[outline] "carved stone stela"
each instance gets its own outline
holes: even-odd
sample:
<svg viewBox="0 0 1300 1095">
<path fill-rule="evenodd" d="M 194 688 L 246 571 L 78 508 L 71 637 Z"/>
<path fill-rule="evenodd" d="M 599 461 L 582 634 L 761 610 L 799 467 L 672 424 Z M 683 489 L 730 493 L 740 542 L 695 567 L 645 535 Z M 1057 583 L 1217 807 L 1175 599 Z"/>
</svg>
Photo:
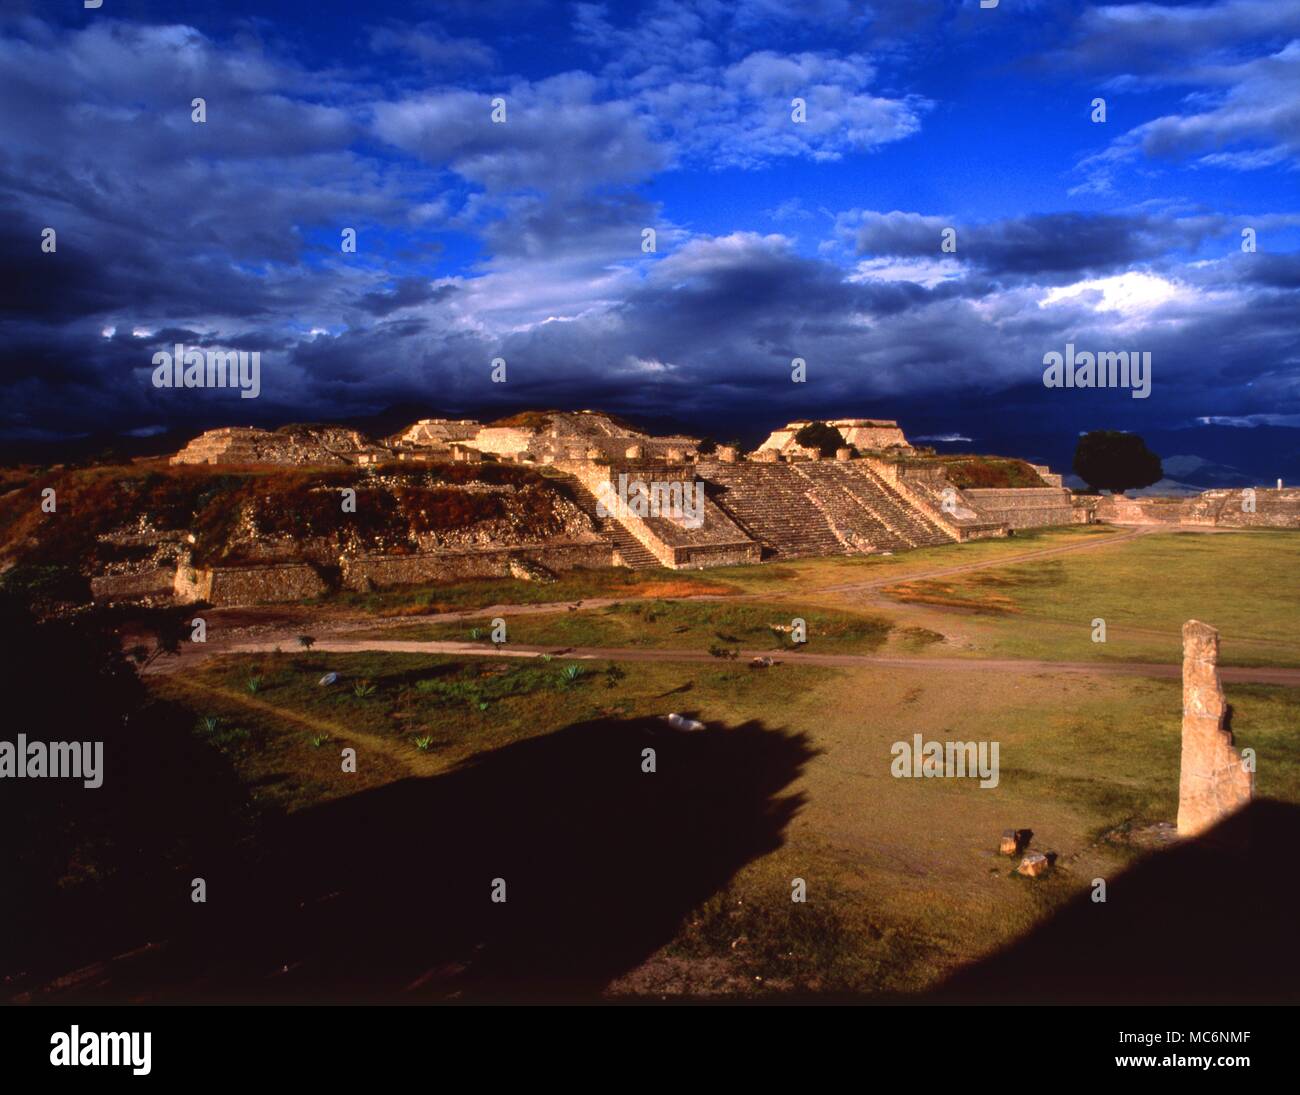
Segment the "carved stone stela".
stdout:
<svg viewBox="0 0 1300 1095">
<path fill-rule="evenodd" d="M 1253 773 L 1244 766 L 1240 752 L 1233 746 L 1233 736 L 1228 724 L 1228 709 L 1218 674 L 1219 634 L 1215 628 L 1192 619 L 1183 626 L 1183 711 L 1179 806 L 1176 826 L 1179 836 L 1195 836 L 1214 826 L 1217 822 L 1248 804 L 1253 794 Z"/>
</svg>

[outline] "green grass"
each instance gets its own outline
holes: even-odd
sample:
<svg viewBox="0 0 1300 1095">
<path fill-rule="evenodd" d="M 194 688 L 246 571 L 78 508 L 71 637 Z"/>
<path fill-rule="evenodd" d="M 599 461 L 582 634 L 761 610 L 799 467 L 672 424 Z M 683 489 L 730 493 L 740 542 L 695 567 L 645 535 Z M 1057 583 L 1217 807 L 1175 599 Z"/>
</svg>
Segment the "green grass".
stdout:
<svg viewBox="0 0 1300 1095">
<path fill-rule="evenodd" d="M 724 595 L 736 592 L 736 588 L 713 577 L 713 573 L 671 571 L 663 568 L 636 571 L 620 568 L 577 570 L 558 575 L 555 581 L 543 583 L 510 578 L 469 580 L 403 586 L 398 588 L 368 592 L 341 592 L 315 602 L 360 609 L 378 615 L 404 615 L 481 608 L 497 604 L 537 604 L 612 597 L 636 598 L 661 596 Z"/>
<path fill-rule="evenodd" d="M 762 673 L 732 661 L 616 663 L 319 651 L 215 658 L 186 673 L 152 678 L 151 687 L 192 707 L 200 734 L 215 717 L 218 741 L 262 804 L 289 811 L 411 776 L 434 777 L 489 751 L 595 718 L 660 716 L 672 710 L 731 727 L 750 720 L 808 735 L 815 755 L 785 792 L 804 798 L 778 845 L 761 851 L 683 919 L 671 943 L 611 986 L 611 994 L 719 993 L 757 996 L 794 990 L 911 993 L 932 988 L 960 966 L 1018 939 L 1098 877 L 1115 879 L 1143 852 L 1102 839 L 1116 829 L 1173 820 L 1177 807 L 1181 698 L 1178 681 L 1060 674 L 1047 671 L 952 672 L 876 666 L 840 670 L 801 664 L 795 654 Z M 893 630 L 879 612 L 833 609 L 837 595 L 820 594 L 821 607 L 801 612 L 813 627 L 813 650 L 835 643 L 951 649 L 934 641 L 948 619 L 968 642 L 961 652 L 1071 659 L 1148 653 L 1162 661 L 1177 660 L 1177 628 L 1192 615 L 1222 628 L 1227 658 L 1258 642 L 1257 652 L 1296 665 L 1295 537 L 1257 532 L 1202 536 L 1155 534 L 1094 551 L 957 578 L 948 583 L 973 612 L 921 605 L 897 606 Z M 511 642 L 624 646 L 660 644 L 754 646 L 777 641 L 767 624 L 785 622 L 809 591 L 900 564 L 887 560 L 815 560 L 752 570 L 791 594 L 758 601 L 628 602 L 611 609 L 509 617 Z M 1237 745 L 1257 752 L 1257 796 L 1300 804 L 1300 689 L 1228 684 Z M 927 739 L 998 742 L 1001 778 L 996 788 L 980 789 L 973 780 L 899 780 L 890 776 L 891 745 L 919 733 Z M 1033 829 L 1035 847 L 1060 856 L 1051 876 L 1032 884 L 1012 876 L 1013 861 L 996 854 L 999 833 L 1009 827 Z M 1063 530 L 1020 539 L 1016 551 L 1099 535 L 1098 530 Z M 1007 552 L 1004 541 L 935 552 L 944 563 Z M 1087 637 L 1093 615 L 1107 618 L 1110 642 L 1099 652 Z M 467 639 L 476 619 L 437 626 L 436 636 Z M 339 749 L 357 748 L 358 773 L 340 776 Z M 791 879 L 807 881 L 808 902 L 790 902 Z M 315 683 L 329 669 L 341 675 L 330 689 Z M 360 697 L 353 686 L 364 679 L 375 689 Z M 839 621 L 846 632 L 817 631 Z"/>
<path fill-rule="evenodd" d="M 621 663 L 612 674 L 607 663 L 359 654 L 221 656 L 190 674 L 156 678 L 152 687 L 248 734 L 222 744 L 262 804 L 288 811 L 410 776 L 435 776 L 488 751 L 594 718 L 658 716 L 674 709 L 729 726 L 756 719 L 771 727 L 807 732 L 816 754 L 789 792 L 807 797 L 778 847 L 760 854 L 687 917 L 663 952 L 610 988 L 612 993 L 839 991 L 914 992 L 931 987 L 963 963 L 1013 940 L 1099 876 L 1115 877 L 1137 853 L 1097 841 L 1099 836 L 1122 825 L 1172 819 L 1176 808 L 1180 698 L 1178 682 L 1122 678 L 1064 678 L 1048 673 L 932 673 L 922 669 L 832 669 L 799 665 L 796 658 L 762 674 L 735 663 Z M 1264 686 L 1228 686 L 1238 743 L 1259 753 L 1258 795 L 1300 803 L 1300 691 Z M 937 740 L 999 741 L 1002 778 L 997 788 L 982 790 L 969 780 L 896 780 L 889 775 L 892 743 L 915 733 Z M 1036 846 L 1059 852 L 1061 865 L 1049 880 L 1031 886 L 1011 877 L 1012 862 L 995 854 L 999 832 L 1010 826 L 1033 828 Z M 339 750 L 357 748 L 358 774 L 339 775 Z M 794 877 L 807 880 L 808 903 L 789 901 Z M 373 694 L 357 698 L 351 686 L 362 678 L 376 685 Z M 341 674 L 333 688 L 315 684 L 327 669 Z M 252 674 L 264 679 L 256 696 L 242 687 Z"/>
<path fill-rule="evenodd" d="M 651 600 L 622 602 L 596 610 L 512 616 L 508 620 L 508 641 L 525 645 L 673 649 L 706 649 L 714 645 L 748 649 L 784 650 L 795 655 L 804 650 L 852 652 L 869 652 L 879 649 L 891 631 L 891 623 L 877 615 L 821 609 L 799 610 L 808 630 L 808 643 L 794 644 L 788 634 L 773 630 L 773 625 L 789 628 L 795 616 L 789 605 L 748 602 Z M 454 640 L 481 641 L 486 645 L 492 623 L 483 618 L 428 624 L 416 624 L 349 633 L 349 638 L 425 641 Z"/>
<path fill-rule="evenodd" d="M 1060 528 L 1023 530 L 1010 537 L 916 549 L 890 556 L 879 555 L 780 560 L 756 566 L 712 568 L 706 572 L 709 578 L 730 584 L 746 592 L 768 594 L 787 592 L 800 596 L 821 587 L 898 578 L 938 567 L 956 566 L 1114 536 L 1118 530 L 1107 526 L 1072 526 Z"/>
<path fill-rule="evenodd" d="M 893 592 L 901 601 L 967 609 L 988 620 L 988 640 L 969 653 L 1069 660 L 1180 661 L 1182 623 L 1195 617 L 1221 630 L 1223 663 L 1239 665 L 1296 665 L 1300 642 L 1300 538 L 1291 532 L 1253 531 L 1215 534 L 1158 533 L 1083 553 L 938 579 L 903 583 Z M 1106 642 L 1092 641 L 1094 618 L 1105 620 Z"/>
<path fill-rule="evenodd" d="M 742 665 L 724 663 L 690 674 L 687 689 L 677 666 L 655 664 L 441 657 L 377 652 L 360 654 L 272 654 L 217 657 L 196 671 L 152 678 L 153 690 L 194 710 L 196 733 L 207 733 L 205 719 L 215 719 L 217 728 L 238 725 L 244 732 L 229 743 L 247 780 L 268 801 L 288 811 L 410 775 L 433 775 L 470 756 L 587 719 L 615 716 L 637 717 L 699 708 L 695 690 L 723 704 L 724 715 L 755 719 L 777 708 L 788 686 L 773 674 L 757 674 Z M 338 749 L 353 745 L 363 759 L 356 775 L 339 780 Z M 251 673 L 264 679 L 258 694 L 249 694 L 243 685 Z M 328 735 L 332 747 L 311 749 L 308 736 Z M 802 669 L 801 681 L 815 682 L 831 671 Z M 329 670 L 340 674 L 336 684 L 323 688 L 316 683 Z M 353 686 L 363 680 L 374 686 L 374 692 L 358 697 Z M 413 745 L 420 737 L 432 739 L 422 750 Z"/>
</svg>

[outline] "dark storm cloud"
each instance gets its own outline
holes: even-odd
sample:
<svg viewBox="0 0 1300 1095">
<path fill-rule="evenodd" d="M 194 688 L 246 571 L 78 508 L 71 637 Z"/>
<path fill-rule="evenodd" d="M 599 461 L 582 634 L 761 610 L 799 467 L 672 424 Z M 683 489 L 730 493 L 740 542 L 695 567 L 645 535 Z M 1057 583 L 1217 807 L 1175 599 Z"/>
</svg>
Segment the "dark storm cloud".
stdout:
<svg viewBox="0 0 1300 1095">
<path fill-rule="evenodd" d="M 434 286 L 426 279 L 407 277 L 399 280 L 393 289 L 368 293 L 361 297 L 359 303 L 361 308 L 373 315 L 383 317 L 401 309 L 444 299 L 455 291 L 452 286 Z"/>
<path fill-rule="evenodd" d="M 1152 400 L 1119 404 L 1128 420 L 1222 414 L 1300 411 L 1295 379 L 1300 282 L 1294 253 L 1187 259 L 1213 239 L 1236 251 L 1237 221 L 1217 214 L 1053 213 L 965 225 L 918 213 L 855 211 L 837 218 L 834 238 L 810 253 L 788 237 L 690 224 L 690 200 L 667 206 L 633 187 L 680 162 L 746 170 L 784 157 L 823 162 L 916 132 L 924 106 L 867 90 L 875 72 L 866 57 L 814 48 L 784 55 L 742 35 L 726 51 L 691 34 L 703 16 L 749 31 L 790 23 L 784 5 L 757 0 L 738 6 L 655 5 L 648 24 L 616 25 L 608 9 L 578 8 L 582 33 L 607 36 L 608 69 L 536 79 L 501 76 L 510 122 L 489 120 L 496 71 L 471 37 L 428 25 L 413 37 L 386 23 L 371 41 L 379 50 L 458 51 L 475 84 L 386 93 L 363 77 L 309 70 L 258 46 L 217 42 L 189 28 L 120 24 L 108 18 L 60 31 L 31 20 L 8 24 L 0 50 L 0 209 L 0 372 L 7 381 L 0 431 L 142 429 L 165 423 L 342 419 L 410 399 L 482 407 L 601 405 L 636 416 L 675 415 L 704 424 L 739 414 L 766 421 L 809 413 L 888 413 L 922 406 L 954 428 L 997 392 L 1041 391 L 1042 354 L 1065 346 L 1151 349 L 1157 356 Z M 150 382 L 152 352 L 175 344 L 262 352 L 262 396 L 156 390 Z M 805 82 L 819 88 L 826 130 L 794 138 L 761 105 Z M 358 229 L 358 254 L 339 253 L 341 228 Z M 940 231 L 957 228 L 958 255 L 940 254 Z M 189 121 L 193 96 L 207 98 L 207 125 Z M 42 227 L 58 228 L 58 252 L 40 252 Z M 791 358 L 808 362 L 808 384 L 790 383 Z M 507 359 L 509 383 L 491 383 L 490 361 Z M 1243 222 L 1285 232 L 1295 223 L 1258 216 Z M 653 58 L 618 52 L 630 33 Z M 831 26 L 845 6 L 830 0 L 818 8 Z M 656 228 L 657 250 L 642 250 L 642 228 Z M 1059 406 L 1084 406 L 1072 392 Z"/>
<path fill-rule="evenodd" d="M 1037 278 L 1107 272 L 1159 257 L 1175 249 L 1195 249 L 1205 237 L 1225 232 L 1227 221 L 1222 218 L 1190 218 L 1182 220 L 1144 215 L 1058 213 L 1021 217 L 983 224 L 965 225 L 944 217 L 894 211 L 844 214 L 840 217 L 841 232 L 850 238 L 858 254 L 934 258 L 948 257 L 940 250 L 945 229 L 955 230 L 957 250 L 952 257 L 987 273 Z"/>
</svg>

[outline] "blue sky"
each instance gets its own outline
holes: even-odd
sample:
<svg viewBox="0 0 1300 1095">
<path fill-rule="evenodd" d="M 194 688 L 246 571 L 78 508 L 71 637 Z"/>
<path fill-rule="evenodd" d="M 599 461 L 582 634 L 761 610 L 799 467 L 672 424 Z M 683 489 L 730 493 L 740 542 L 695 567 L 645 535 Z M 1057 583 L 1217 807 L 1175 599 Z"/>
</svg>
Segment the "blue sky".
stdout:
<svg viewBox="0 0 1300 1095">
<path fill-rule="evenodd" d="M 898 417 L 910 433 L 1058 461 L 1082 428 L 1129 428 L 1160 439 L 1165 455 L 1198 451 L 1263 472 L 1295 467 L 1300 410 L 1300 0 L 1125 4 L 815 0 L 661 0 L 651 3 L 148 3 L 105 1 L 100 9 L 20 4 L 0 18 L 0 252 L 4 257 L 0 360 L 7 385 L 0 432 L 13 439 L 361 416 L 401 402 L 484 417 L 526 406 L 593 406 L 716 433 L 758 434 L 792 417 L 853 414 Z M 262 395 L 156 389 L 150 383 L 152 353 L 176 343 L 262 352 Z M 1066 346 L 1153 353 L 1152 395 L 1043 388 L 1043 355 Z M 358 230 L 357 254 L 340 253 L 342 228 Z M 790 382 L 790 358 L 808 362 L 807 383 Z M 42 228 L 57 228 L 57 253 L 40 252 Z M 507 359 L 508 383 L 491 383 L 492 358 Z M 207 100 L 207 122 L 191 122 L 192 97 Z M 957 253 L 940 253 L 943 229 L 956 229 Z M 1241 229 L 1255 229 L 1258 251 L 1242 253 Z M 1094 98 L 1106 99 L 1106 122 L 1090 120 Z M 490 120 L 495 97 L 506 100 L 506 122 Z M 806 101 L 806 122 L 791 120 L 792 99 Z M 655 253 L 641 251 L 646 227 L 657 231 Z"/>
</svg>

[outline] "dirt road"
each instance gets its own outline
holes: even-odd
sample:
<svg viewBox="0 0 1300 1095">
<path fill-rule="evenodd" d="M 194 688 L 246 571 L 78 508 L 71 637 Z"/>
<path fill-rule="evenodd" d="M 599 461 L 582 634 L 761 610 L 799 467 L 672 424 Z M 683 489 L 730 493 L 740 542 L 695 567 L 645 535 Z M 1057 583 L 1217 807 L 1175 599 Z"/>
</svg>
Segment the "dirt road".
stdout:
<svg viewBox="0 0 1300 1095">
<path fill-rule="evenodd" d="M 313 652 L 354 653 L 370 651 L 438 655 L 534 658 L 548 656 L 568 659 L 649 662 L 730 662 L 732 658 L 721 658 L 703 650 L 541 646 L 511 643 L 498 649 L 488 643 L 367 639 L 363 640 L 319 640 L 313 647 Z M 839 667 L 907 668 L 934 671 L 996 671 L 1020 673 L 1080 673 L 1109 676 L 1142 676 L 1176 679 L 1181 677 L 1181 665 L 1132 662 L 1059 662 L 1042 660 L 920 657 L 895 657 L 855 654 L 826 654 L 809 652 L 785 655 L 776 659 L 774 664 L 796 666 L 800 664 Z M 1254 667 L 1220 667 L 1221 678 L 1227 683 L 1261 683 L 1300 686 L 1300 668 Z M 269 642 L 253 642 L 228 647 L 230 653 L 271 652 L 280 644 Z M 773 657 L 771 650 L 738 651 L 734 661 Z"/>
</svg>

